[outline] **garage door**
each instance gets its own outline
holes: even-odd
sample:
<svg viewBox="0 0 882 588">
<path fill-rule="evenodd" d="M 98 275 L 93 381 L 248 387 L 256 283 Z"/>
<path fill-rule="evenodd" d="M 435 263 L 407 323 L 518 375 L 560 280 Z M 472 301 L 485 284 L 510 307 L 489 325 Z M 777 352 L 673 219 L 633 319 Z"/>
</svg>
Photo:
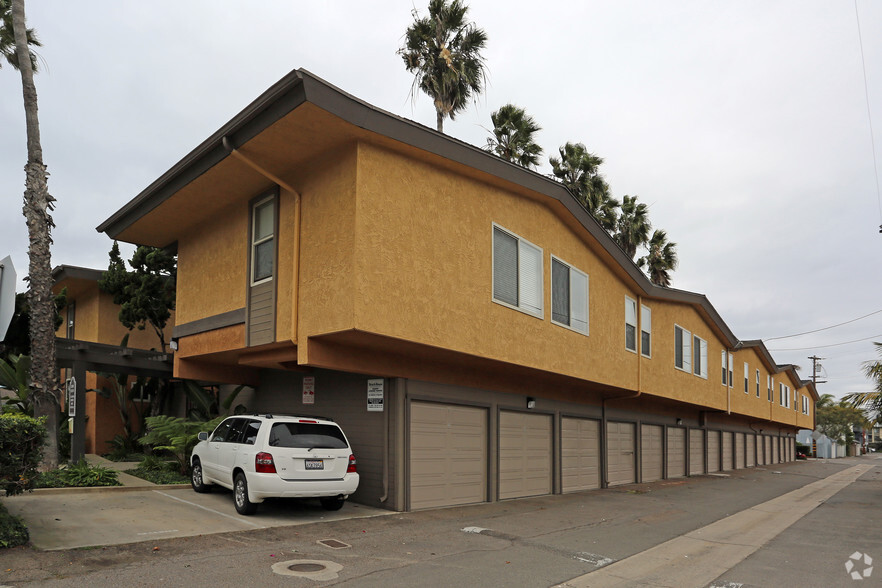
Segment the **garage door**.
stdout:
<svg viewBox="0 0 882 588">
<path fill-rule="evenodd" d="M 686 429 L 669 427 L 667 431 L 667 477 L 672 478 L 681 477 L 686 475 Z"/>
<path fill-rule="evenodd" d="M 746 435 L 746 467 L 754 467 L 756 464 L 756 436 L 752 433 Z"/>
<path fill-rule="evenodd" d="M 585 419 L 565 417 L 561 419 L 562 492 L 572 492 L 600 487 L 600 421 Z"/>
<path fill-rule="evenodd" d="M 607 425 L 607 452 L 608 486 L 632 483 L 636 482 L 636 472 L 634 455 L 635 445 L 635 423 L 614 422 L 609 421 Z"/>
<path fill-rule="evenodd" d="M 499 498 L 503 499 L 547 494 L 551 493 L 552 451 L 552 419 L 550 415 L 537 414 L 508 411 L 501 411 L 499 421 Z"/>
<path fill-rule="evenodd" d="M 780 455 L 780 438 L 772 437 L 772 463 L 776 464 L 781 462 Z"/>
<path fill-rule="evenodd" d="M 794 461 L 795 459 L 795 444 L 796 442 L 794 438 L 790 438 L 789 441 L 789 461 Z"/>
<path fill-rule="evenodd" d="M 663 478 L 663 456 L 664 452 L 663 439 L 663 427 L 654 425 L 641 425 L 641 482 L 649 482 L 659 480 Z"/>
<path fill-rule="evenodd" d="M 689 429 L 689 475 L 704 474 L 704 431 L 697 429 Z"/>
<path fill-rule="evenodd" d="M 487 409 L 425 402 L 412 402 L 410 416 L 410 508 L 415 509 L 482 502 L 487 499 Z"/>
<path fill-rule="evenodd" d="M 764 448 L 763 455 L 763 465 L 768 465 L 772 463 L 771 442 L 771 437 L 767 436 L 763 436 L 763 444 Z"/>
<path fill-rule="evenodd" d="M 722 470 L 727 471 L 733 469 L 733 433 L 724 431 L 722 434 Z"/>
<path fill-rule="evenodd" d="M 735 448 L 735 469 L 741 469 L 745 467 L 745 435 L 742 433 L 736 433 L 734 438 Z"/>
<path fill-rule="evenodd" d="M 716 472 L 720 470 L 720 431 L 708 431 L 707 439 L 708 449 L 708 457 L 707 461 L 708 467 L 708 472 Z"/>
</svg>

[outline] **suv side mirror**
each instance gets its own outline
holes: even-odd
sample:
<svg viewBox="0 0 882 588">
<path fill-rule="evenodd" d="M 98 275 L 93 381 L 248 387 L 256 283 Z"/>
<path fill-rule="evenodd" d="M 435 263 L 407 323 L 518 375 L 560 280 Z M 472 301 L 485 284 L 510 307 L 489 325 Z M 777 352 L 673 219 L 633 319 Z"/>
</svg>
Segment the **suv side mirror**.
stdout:
<svg viewBox="0 0 882 588">
<path fill-rule="evenodd" d="M 209 437 L 209 433 L 207 432 L 199 432 L 198 435 L 198 440 L 201 441 L 207 441 Z"/>
</svg>

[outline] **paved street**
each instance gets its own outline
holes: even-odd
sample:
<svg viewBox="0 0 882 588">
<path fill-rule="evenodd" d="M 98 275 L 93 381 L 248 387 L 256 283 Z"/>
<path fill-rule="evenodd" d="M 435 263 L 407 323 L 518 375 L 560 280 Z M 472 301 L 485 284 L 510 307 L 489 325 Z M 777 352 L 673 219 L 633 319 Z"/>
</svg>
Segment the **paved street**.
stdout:
<svg viewBox="0 0 882 588">
<path fill-rule="evenodd" d="M 265 586 L 484 586 L 625 585 L 728 586 L 832 586 L 877 585 L 878 577 L 855 585 L 844 565 L 855 551 L 882 558 L 882 534 L 876 514 L 882 491 L 882 461 L 871 455 L 862 458 L 789 463 L 771 467 L 559 496 L 551 496 L 421 512 L 306 522 L 310 509 L 275 503 L 266 514 L 248 520 L 276 526 L 90 548 L 47 551 L 16 549 L 0 554 L 0 584 L 15 586 L 154 586 L 260 585 Z M 641 578 L 605 584 L 591 580 L 616 569 L 633 569 L 649 552 L 686 536 L 694 537 L 762 510 L 771 499 L 809 503 L 812 485 L 829 486 L 831 495 L 791 521 L 751 554 L 736 537 L 720 553 L 735 559 L 698 585 L 696 570 L 706 564 L 684 556 L 682 563 L 663 566 L 669 578 L 692 578 L 673 584 L 644 583 Z M 188 507 L 202 514 L 186 516 L 213 524 L 224 518 L 202 508 Z M 218 495 L 218 512 L 232 512 L 228 496 Z M 143 511 L 144 519 L 162 518 L 161 511 Z M 758 537 L 758 525 L 748 524 L 751 536 Z M 97 503 L 117 500 L 106 492 Z M 840 479 L 855 472 L 856 482 Z M 10 507 L 21 498 L 3 500 Z M 277 518 L 289 517 L 288 523 L 277 524 Z M 866 570 L 863 560 L 852 568 Z M 356 507 L 349 514 L 368 513 Z M 150 523 L 164 527 L 167 520 Z"/>
</svg>

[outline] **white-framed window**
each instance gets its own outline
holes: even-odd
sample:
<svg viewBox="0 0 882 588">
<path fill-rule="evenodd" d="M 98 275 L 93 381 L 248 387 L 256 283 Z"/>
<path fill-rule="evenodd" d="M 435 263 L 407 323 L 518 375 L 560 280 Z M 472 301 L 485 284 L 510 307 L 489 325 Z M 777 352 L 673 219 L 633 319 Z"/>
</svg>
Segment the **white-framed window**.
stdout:
<svg viewBox="0 0 882 588">
<path fill-rule="evenodd" d="M 651 334 L 652 330 L 651 323 L 651 309 L 645 305 L 641 305 L 641 319 L 640 323 L 641 335 L 641 354 L 647 358 L 651 358 Z"/>
<path fill-rule="evenodd" d="M 543 253 L 541 249 L 511 232 L 493 224 L 493 300 L 504 305 L 543 319 Z"/>
<path fill-rule="evenodd" d="M 803 395 L 802 396 L 802 413 L 806 415 L 808 415 L 809 414 L 810 406 L 809 398 L 807 396 Z"/>
<path fill-rule="evenodd" d="M 768 387 L 768 401 L 773 403 L 773 393 L 775 386 L 774 378 L 770 374 L 767 381 Z"/>
<path fill-rule="evenodd" d="M 692 369 L 694 374 L 705 379 L 708 377 L 708 348 L 707 341 L 695 335 L 693 337 L 693 364 Z"/>
<path fill-rule="evenodd" d="M 749 394 L 749 366 L 747 362 L 744 362 L 744 393 Z"/>
<path fill-rule="evenodd" d="M 734 369 L 734 356 L 730 353 L 728 356 L 728 384 L 729 388 L 734 388 L 734 381 L 733 377 Z"/>
<path fill-rule="evenodd" d="M 779 383 L 779 400 L 782 407 L 789 408 L 790 406 L 790 388 L 783 383 Z"/>
<path fill-rule="evenodd" d="M 727 376 L 727 353 L 725 349 L 721 351 L 721 384 L 725 387 L 727 384 L 728 379 Z"/>
<path fill-rule="evenodd" d="M 273 195 L 260 200 L 253 204 L 252 211 L 251 263 L 252 267 L 251 284 L 255 285 L 273 279 L 275 264 L 275 212 L 276 200 Z"/>
<path fill-rule="evenodd" d="M 790 406 L 790 390 L 789 386 L 785 386 L 785 390 L 786 394 L 785 397 L 786 405 L 785 405 L 788 409 Z"/>
<path fill-rule="evenodd" d="M 636 353 L 637 349 L 637 304 L 635 300 L 625 295 L 625 348 Z"/>
<path fill-rule="evenodd" d="M 798 392 L 795 388 L 793 391 L 793 407 L 796 412 L 798 409 L 798 402 L 797 404 L 798 396 Z"/>
<path fill-rule="evenodd" d="M 675 324 L 675 367 L 688 372 L 692 372 L 692 335 L 690 331 L 686 330 Z"/>
<path fill-rule="evenodd" d="M 758 368 L 756 371 L 756 397 L 760 399 L 760 371 Z"/>
<path fill-rule="evenodd" d="M 589 282 L 588 275 L 557 258 L 552 255 L 552 274 L 551 278 L 552 300 L 552 322 L 584 334 L 588 335 L 588 286 Z"/>
</svg>

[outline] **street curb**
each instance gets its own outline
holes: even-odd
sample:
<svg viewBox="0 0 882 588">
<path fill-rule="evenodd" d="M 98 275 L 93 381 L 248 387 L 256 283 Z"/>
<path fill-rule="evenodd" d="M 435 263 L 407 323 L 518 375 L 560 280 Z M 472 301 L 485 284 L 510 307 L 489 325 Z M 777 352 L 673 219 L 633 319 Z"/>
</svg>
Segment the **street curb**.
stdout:
<svg viewBox="0 0 882 588">
<path fill-rule="evenodd" d="M 82 487 L 58 488 L 43 488 L 31 490 L 35 494 L 59 494 L 115 492 L 140 491 L 146 490 L 167 489 L 187 489 L 191 488 L 191 484 L 168 484 L 164 485 L 158 484 L 152 484 L 145 481 L 145 485 L 131 486 Z"/>
</svg>

